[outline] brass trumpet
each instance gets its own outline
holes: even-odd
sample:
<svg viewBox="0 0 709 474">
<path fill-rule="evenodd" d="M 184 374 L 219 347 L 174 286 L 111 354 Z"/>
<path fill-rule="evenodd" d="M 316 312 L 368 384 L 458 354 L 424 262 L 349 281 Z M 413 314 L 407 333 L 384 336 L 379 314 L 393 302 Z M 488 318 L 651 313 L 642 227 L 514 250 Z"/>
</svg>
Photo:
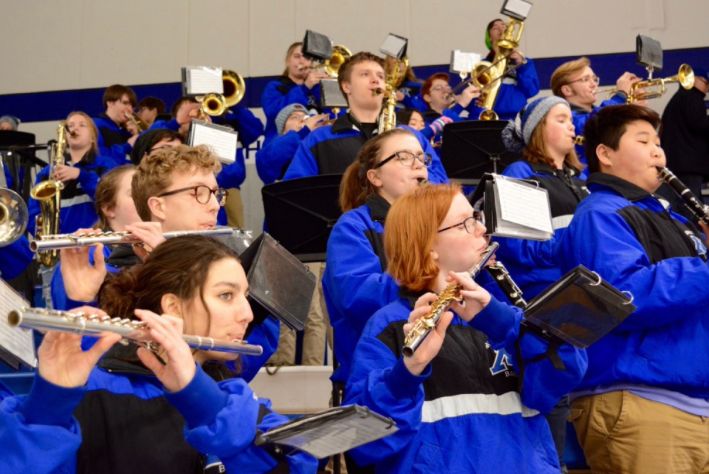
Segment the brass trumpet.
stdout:
<svg viewBox="0 0 709 474">
<path fill-rule="evenodd" d="M 73 313 L 62 311 L 48 310 L 44 308 L 23 308 L 9 312 L 6 317 L 8 326 L 43 331 L 47 330 L 97 336 L 104 332 L 112 332 L 121 335 L 124 341 L 134 342 L 154 352 L 158 351 L 160 346 L 151 339 L 145 323 L 141 321 L 93 314 Z M 250 344 L 240 340 L 228 341 L 217 340 L 210 337 L 187 335 L 181 336 L 189 347 L 196 350 L 236 353 L 247 355 L 260 355 L 264 352 L 262 346 Z"/>
<path fill-rule="evenodd" d="M 126 115 L 128 121 L 132 123 L 137 130 L 138 135 L 143 132 L 149 128 L 148 124 L 134 114 L 128 112 Z"/>
<path fill-rule="evenodd" d="M 676 82 L 682 87 L 687 90 L 691 89 L 694 85 L 694 72 L 690 65 L 686 64 L 682 64 L 679 68 L 677 74 L 673 76 L 665 78 L 648 79 L 636 82 L 631 85 L 631 89 L 627 99 L 627 103 L 633 103 L 637 101 L 652 99 L 662 96 L 667 90 L 666 84 Z"/>
</svg>

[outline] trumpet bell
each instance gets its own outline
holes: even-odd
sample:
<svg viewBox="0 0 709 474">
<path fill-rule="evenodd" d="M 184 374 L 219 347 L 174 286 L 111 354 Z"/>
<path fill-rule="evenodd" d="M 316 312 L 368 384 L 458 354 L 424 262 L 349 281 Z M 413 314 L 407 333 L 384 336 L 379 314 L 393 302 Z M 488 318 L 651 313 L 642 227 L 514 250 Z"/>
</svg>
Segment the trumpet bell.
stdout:
<svg viewBox="0 0 709 474">
<path fill-rule="evenodd" d="M 205 95 L 201 100 L 201 106 L 200 108 L 203 113 L 210 116 L 219 116 L 223 114 L 227 109 L 227 105 L 225 97 L 221 94 L 215 93 L 211 93 Z"/>
<path fill-rule="evenodd" d="M 332 49 L 332 54 L 323 64 L 324 70 L 330 77 L 337 78 L 340 68 L 345 61 L 349 59 L 352 55 L 351 51 L 346 47 L 342 45 L 334 45 Z"/>
<path fill-rule="evenodd" d="M 6 188 L 0 188 L 0 248 L 9 245 L 21 237 L 25 232 L 29 216 L 26 204 L 22 198 L 15 192 Z"/>
<path fill-rule="evenodd" d="M 223 93 L 226 108 L 232 107 L 239 103 L 243 98 L 245 94 L 245 82 L 242 76 L 234 71 L 228 70 L 223 70 L 222 74 L 223 88 Z"/>
<path fill-rule="evenodd" d="M 694 72 L 692 68 L 689 64 L 683 63 L 680 67 L 676 76 L 679 83 L 684 89 L 689 90 L 694 87 L 694 78 L 695 80 Z"/>
</svg>

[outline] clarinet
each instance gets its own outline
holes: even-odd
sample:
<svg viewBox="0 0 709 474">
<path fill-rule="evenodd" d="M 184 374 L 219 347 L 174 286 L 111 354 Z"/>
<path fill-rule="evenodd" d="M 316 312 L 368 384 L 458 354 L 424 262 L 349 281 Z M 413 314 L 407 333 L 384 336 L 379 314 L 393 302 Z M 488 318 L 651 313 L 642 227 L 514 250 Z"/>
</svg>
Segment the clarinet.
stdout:
<svg viewBox="0 0 709 474">
<path fill-rule="evenodd" d="M 456 283 L 452 283 L 445 288 L 439 295 L 437 300 L 433 303 L 429 312 L 414 323 L 413 327 L 405 337 L 404 346 L 402 350 L 404 356 L 411 357 L 419 346 L 430 332 L 436 325 L 440 318 L 453 302 L 461 299 L 460 292 L 462 288 Z M 480 262 L 469 272 L 473 280 L 485 266 L 500 245 L 496 242 L 493 242 L 487 247 L 482 256 Z"/>
<path fill-rule="evenodd" d="M 49 310 L 42 308 L 23 308 L 9 312 L 6 319 L 8 326 L 39 330 L 48 330 L 86 335 L 98 336 L 103 332 L 112 332 L 121 335 L 124 340 L 136 343 L 154 352 L 159 351 L 159 345 L 151 339 L 145 323 L 140 321 L 94 314 L 72 313 L 65 311 Z M 249 344 L 242 340 L 228 341 L 193 335 L 182 335 L 183 339 L 191 349 L 223 352 L 257 356 L 263 354 L 263 348 L 259 345 Z"/>
<path fill-rule="evenodd" d="M 500 288 L 514 305 L 524 310 L 528 307 L 528 303 L 523 297 L 522 291 L 510 276 L 509 272 L 501 262 L 498 261 L 487 267 L 487 270 Z"/>
<path fill-rule="evenodd" d="M 659 178 L 665 183 L 669 185 L 672 189 L 684 202 L 692 214 L 696 217 L 698 221 L 709 225 L 709 206 L 704 204 L 666 167 L 657 167 Z"/>
</svg>

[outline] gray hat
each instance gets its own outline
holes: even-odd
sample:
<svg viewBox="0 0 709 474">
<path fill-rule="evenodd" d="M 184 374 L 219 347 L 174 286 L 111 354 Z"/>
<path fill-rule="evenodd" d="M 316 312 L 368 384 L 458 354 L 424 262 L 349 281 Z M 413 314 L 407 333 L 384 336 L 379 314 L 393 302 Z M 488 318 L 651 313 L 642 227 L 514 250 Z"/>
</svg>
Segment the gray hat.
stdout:
<svg viewBox="0 0 709 474">
<path fill-rule="evenodd" d="M 549 96 L 537 99 L 527 104 L 525 108 L 521 111 L 520 116 L 522 134 L 525 144 L 529 144 L 532 133 L 539 123 L 546 115 L 551 108 L 559 104 L 564 104 L 570 107 L 566 100 L 557 96 Z"/>
<path fill-rule="evenodd" d="M 6 122 L 10 123 L 14 131 L 18 129 L 20 123 L 20 119 L 14 116 L 8 115 L 4 115 L 0 117 L 0 122 Z"/>
<path fill-rule="evenodd" d="M 293 112 L 301 111 L 307 114 L 308 110 L 302 105 L 298 103 L 294 103 L 286 106 L 280 110 L 275 119 L 275 123 L 277 131 L 279 135 L 283 133 L 283 129 L 287 120 Z"/>
</svg>

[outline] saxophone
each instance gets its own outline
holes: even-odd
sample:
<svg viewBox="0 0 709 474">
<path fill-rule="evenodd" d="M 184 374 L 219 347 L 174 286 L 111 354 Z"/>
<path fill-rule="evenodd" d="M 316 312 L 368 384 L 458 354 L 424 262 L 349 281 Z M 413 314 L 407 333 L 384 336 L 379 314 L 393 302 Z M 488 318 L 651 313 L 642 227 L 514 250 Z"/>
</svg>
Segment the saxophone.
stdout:
<svg viewBox="0 0 709 474">
<path fill-rule="evenodd" d="M 405 338 L 402 353 L 407 357 L 411 357 L 429 333 L 436 325 L 443 314 L 454 301 L 460 301 L 461 297 L 460 292 L 462 288 L 456 283 L 452 283 L 443 290 L 439 295 L 437 300 L 432 304 L 429 313 L 417 320 Z M 479 263 L 470 271 L 470 275 L 474 279 L 484 267 L 497 250 L 500 245 L 496 242 L 492 242 L 484 252 Z"/>
<path fill-rule="evenodd" d="M 64 164 L 64 152 L 66 148 L 66 121 L 61 121 L 57 127 L 57 138 L 56 143 L 52 144 L 49 154 L 49 168 L 48 179 L 34 186 L 29 195 L 40 203 L 40 212 L 35 221 L 35 238 L 39 239 L 45 235 L 59 234 L 60 226 L 61 190 L 65 187 L 62 182 L 54 179 L 54 172 L 57 166 Z M 46 267 L 54 266 L 58 260 L 58 251 L 54 250 L 38 255 L 38 259 L 41 264 Z"/>
<path fill-rule="evenodd" d="M 395 128 L 397 124 L 396 119 L 396 91 L 403 81 L 408 67 L 408 58 L 398 59 L 392 58 L 387 62 L 386 81 L 386 85 L 384 90 L 378 89 L 374 90 L 374 94 L 385 93 L 385 103 L 379 119 L 379 123 L 378 130 L 380 134 Z"/>
</svg>

